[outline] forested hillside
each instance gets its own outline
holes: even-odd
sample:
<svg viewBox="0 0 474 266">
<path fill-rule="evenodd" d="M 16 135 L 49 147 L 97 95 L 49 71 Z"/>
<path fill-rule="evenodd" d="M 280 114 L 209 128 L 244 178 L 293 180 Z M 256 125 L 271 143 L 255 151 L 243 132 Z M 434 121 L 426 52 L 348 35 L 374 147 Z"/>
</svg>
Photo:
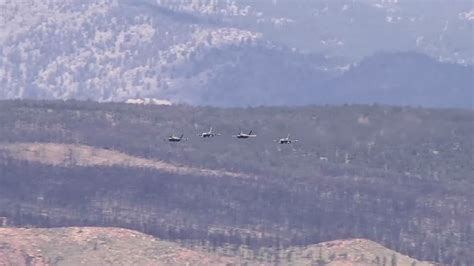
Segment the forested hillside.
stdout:
<svg viewBox="0 0 474 266">
<path fill-rule="evenodd" d="M 0 51 L 0 99 L 67 99 L 122 102 L 134 98 L 153 98 L 169 100 L 175 103 L 234 107 L 238 106 L 373 103 L 436 107 L 472 108 L 473 83 L 472 46 L 472 7 L 462 1 L 455 1 L 447 7 L 437 3 L 414 4 L 373 0 L 349 1 L 281 1 L 168 0 L 95 0 L 73 1 L 53 0 L 33 1 L 0 1 Z"/>
<path fill-rule="evenodd" d="M 365 238 L 379 242 L 394 250 L 418 259 L 434 261 L 449 265 L 468 265 L 474 259 L 470 251 L 474 245 L 473 153 L 474 112 L 467 110 L 442 110 L 371 105 L 325 106 L 318 107 L 225 109 L 183 106 L 142 106 L 72 101 L 63 102 L 1 101 L 0 109 L 0 214 L 16 225 L 55 226 L 77 225 L 120 226 L 138 230 L 167 239 L 180 241 L 185 245 L 218 248 L 226 244 L 247 246 L 254 250 L 312 244 L 334 239 Z M 211 126 L 222 135 L 211 139 L 201 139 L 197 135 Z M 229 136 L 252 129 L 258 136 L 248 140 L 238 140 Z M 279 145 L 273 141 L 290 133 L 298 142 L 291 145 Z M 169 143 L 163 140 L 169 135 L 184 133 L 188 140 L 180 143 Z"/>
<path fill-rule="evenodd" d="M 287 107 L 267 107 L 222 109 L 210 107 L 172 106 L 136 106 L 128 104 L 102 104 L 78 101 L 2 101 L 0 105 L 0 117 L 1 121 L 0 142 L 51 142 L 83 144 L 101 148 L 108 148 L 148 158 L 156 158 L 198 166 L 213 168 L 221 168 L 245 172 L 298 176 L 318 172 L 322 166 L 384 170 L 397 173 L 447 180 L 472 180 L 471 174 L 474 168 L 471 162 L 473 151 L 471 134 L 474 130 L 472 110 L 446 110 L 370 105 Z M 240 132 L 253 130 L 259 137 L 246 142 L 239 142 L 229 137 Z M 190 140 L 179 145 L 170 144 L 163 141 L 171 134 L 183 134 Z M 212 127 L 223 136 L 208 141 L 195 136 Z M 288 135 L 301 141 L 291 146 L 277 146 L 273 141 Z"/>
<path fill-rule="evenodd" d="M 417 51 L 445 61 L 473 64 L 472 39 L 468 37 L 473 28 L 474 14 L 472 3 L 463 0 L 443 1 L 376 0 L 320 0 L 316 1 L 268 0 L 253 1 L 249 0 L 232 1 L 222 0 L 141 0 L 176 11 L 203 17 L 211 17 L 236 26 L 263 33 L 266 39 L 308 52 L 323 53 L 330 56 L 340 56 L 359 59 L 381 51 Z"/>
</svg>

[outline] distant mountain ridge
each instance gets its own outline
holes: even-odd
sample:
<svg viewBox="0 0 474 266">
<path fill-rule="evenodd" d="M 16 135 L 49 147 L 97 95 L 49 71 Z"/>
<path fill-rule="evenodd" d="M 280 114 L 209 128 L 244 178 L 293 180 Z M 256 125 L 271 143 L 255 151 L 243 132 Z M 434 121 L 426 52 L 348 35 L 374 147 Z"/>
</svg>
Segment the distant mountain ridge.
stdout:
<svg viewBox="0 0 474 266">
<path fill-rule="evenodd" d="M 442 1 L 377 0 L 348 0 L 334 1 L 330 0 L 308 1 L 278 0 L 242 1 L 208 0 L 201 1 L 185 0 L 150 0 L 149 2 L 173 10 L 202 17 L 218 19 L 228 24 L 263 33 L 267 39 L 305 52 L 316 53 L 360 59 L 381 51 L 408 50 L 427 54 L 439 60 L 467 64 L 473 64 L 473 42 L 470 36 L 472 32 L 474 8 L 469 1 L 457 0 L 448 2 Z"/>
<path fill-rule="evenodd" d="M 333 95 L 329 102 L 338 103 L 342 99 L 347 99 L 351 103 L 374 103 L 400 105 L 443 107 L 452 107 L 473 108 L 474 94 L 474 66 L 464 66 L 455 64 L 439 62 L 425 55 L 412 52 L 399 52 L 397 53 L 381 53 L 367 58 L 341 76 L 331 81 L 328 85 L 332 89 Z"/>
<path fill-rule="evenodd" d="M 468 7 L 460 3 L 453 4 L 441 18 L 448 17 L 448 29 L 456 28 L 435 37 L 417 36 L 427 30 L 420 21 L 429 20 L 436 26 L 440 19 L 434 17 L 420 18 L 408 15 L 422 7 L 405 3 L 379 1 L 339 2 L 323 1 L 295 3 L 291 1 L 228 2 L 219 0 L 199 1 L 169 1 L 89 0 L 79 3 L 50 0 L 46 1 L 14 1 L 0 2 L 0 24 L 5 30 L 0 33 L 0 99 L 26 98 L 35 99 L 73 99 L 103 101 L 124 101 L 135 98 L 155 98 L 196 105 L 231 106 L 338 104 L 354 102 L 370 103 L 377 102 L 401 105 L 414 105 L 469 108 L 473 90 L 472 41 L 463 37 L 472 27 Z M 372 24 L 361 21 L 365 14 L 375 15 L 374 23 L 381 23 L 383 32 L 393 32 L 393 36 L 379 36 L 375 31 L 370 35 Z M 372 64 L 373 60 L 390 66 L 390 76 Z M 428 14 L 436 14 L 441 7 L 428 4 Z M 406 53 L 388 52 L 396 49 L 416 52 Z M 440 61 L 458 62 L 468 66 L 444 63 Z M 394 21 L 386 22 L 385 13 L 389 14 Z M 413 32 L 404 31 L 406 25 L 411 25 Z M 430 59 L 418 53 L 426 53 L 436 59 Z M 438 42 L 431 44 L 433 37 Z M 419 93 L 414 95 L 414 86 Z M 348 27 L 355 31 L 346 32 Z M 405 73 L 412 68 L 412 74 Z"/>
</svg>

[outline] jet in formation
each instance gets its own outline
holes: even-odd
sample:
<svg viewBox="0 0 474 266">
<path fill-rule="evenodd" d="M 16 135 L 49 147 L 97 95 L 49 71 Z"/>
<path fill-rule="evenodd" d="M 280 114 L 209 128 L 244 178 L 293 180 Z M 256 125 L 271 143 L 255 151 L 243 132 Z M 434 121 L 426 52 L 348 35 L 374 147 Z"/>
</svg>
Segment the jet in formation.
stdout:
<svg viewBox="0 0 474 266">
<path fill-rule="evenodd" d="M 198 135 L 203 138 L 209 138 L 221 135 L 218 133 L 214 133 L 212 132 L 213 128 L 211 127 L 210 126 L 210 130 L 206 132 L 204 132 Z"/>
<path fill-rule="evenodd" d="M 247 139 L 252 137 L 256 137 L 258 135 L 252 134 L 252 130 L 249 130 L 251 131 L 247 134 L 242 132 L 242 131 L 237 135 L 233 135 L 233 137 L 235 137 L 239 139 Z"/>
<path fill-rule="evenodd" d="M 282 138 L 278 140 L 274 140 L 280 144 L 291 144 L 292 142 L 296 142 L 299 140 L 294 140 L 290 139 L 290 134 L 288 134 L 286 138 Z"/>
<path fill-rule="evenodd" d="M 183 138 L 184 134 L 182 134 L 178 137 L 174 135 L 169 136 L 167 140 L 170 142 L 179 142 L 186 139 Z"/>
<path fill-rule="evenodd" d="M 220 136 L 221 134 L 213 132 L 213 128 L 211 126 L 209 130 L 210 131 L 200 133 L 197 135 L 203 138 L 209 138 L 217 136 Z M 246 139 L 256 137 L 258 136 L 256 134 L 252 134 L 252 130 L 247 134 L 242 131 L 237 135 L 233 135 L 231 136 L 240 139 Z M 299 140 L 290 139 L 290 134 L 288 134 L 286 138 L 283 138 L 275 140 L 274 141 L 280 144 L 290 144 Z M 179 142 L 183 140 L 187 140 L 188 139 L 184 138 L 184 134 L 181 134 L 179 137 L 175 135 L 170 135 L 166 140 L 170 142 Z"/>
</svg>

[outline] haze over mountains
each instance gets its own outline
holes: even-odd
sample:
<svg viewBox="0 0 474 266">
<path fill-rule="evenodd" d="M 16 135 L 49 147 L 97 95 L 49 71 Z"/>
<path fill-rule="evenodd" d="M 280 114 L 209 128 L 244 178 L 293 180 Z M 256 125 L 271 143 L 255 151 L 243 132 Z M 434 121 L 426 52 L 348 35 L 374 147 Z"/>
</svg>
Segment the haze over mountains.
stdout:
<svg viewBox="0 0 474 266">
<path fill-rule="evenodd" d="M 474 9 L 470 1 L 437 1 L 429 2 L 368 0 L 354 1 L 219 1 L 164 0 L 46 1 L 4 1 L 0 2 L 0 24 L 3 29 L 0 33 L 0 99 L 20 98 L 49 99 L 88 99 L 100 101 L 124 101 L 131 98 L 156 98 L 192 104 L 224 106 L 374 103 L 471 108 L 473 93 L 473 41 Z"/>
</svg>

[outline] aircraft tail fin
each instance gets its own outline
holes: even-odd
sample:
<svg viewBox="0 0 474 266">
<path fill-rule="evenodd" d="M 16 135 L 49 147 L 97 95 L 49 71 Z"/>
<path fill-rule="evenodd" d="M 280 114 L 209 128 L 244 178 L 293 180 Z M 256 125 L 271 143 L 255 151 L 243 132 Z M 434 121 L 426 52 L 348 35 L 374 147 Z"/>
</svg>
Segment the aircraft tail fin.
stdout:
<svg viewBox="0 0 474 266">
<path fill-rule="evenodd" d="M 181 134 L 180 137 L 181 140 L 184 136 L 184 134 Z"/>
<path fill-rule="evenodd" d="M 250 130 L 249 135 L 252 135 L 252 130 Z"/>
</svg>

